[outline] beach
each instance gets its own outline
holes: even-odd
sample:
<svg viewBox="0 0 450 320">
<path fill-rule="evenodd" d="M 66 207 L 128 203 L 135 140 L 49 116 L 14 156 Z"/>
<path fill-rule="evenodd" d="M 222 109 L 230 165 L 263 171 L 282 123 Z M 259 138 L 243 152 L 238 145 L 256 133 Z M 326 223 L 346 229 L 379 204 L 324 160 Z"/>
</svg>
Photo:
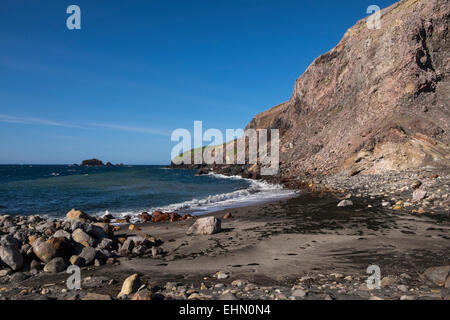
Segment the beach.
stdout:
<svg viewBox="0 0 450 320">
<path fill-rule="evenodd" d="M 1 299 L 87 299 L 99 297 L 116 299 L 126 278 L 134 274 L 139 274 L 141 284 L 152 292 L 145 297 L 151 299 L 371 299 L 449 299 L 450 291 L 443 283 L 433 282 L 435 270 L 428 268 L 449 266 L 450 238 L 449 211 L 432 214 L 411 214 L 411 209 L 394 210 L 381 204 L 386 197 L 368 197 L 361 195 L 333 194 L 304 191 L 294 198 L 214 212 L 201 217 L 211 216 L 221 220 L 221 231 L 210 235 L 186 235 L 187 231 L 197 218 L 168 222 L 150 222 L 135 224 L 135 230 L 129 230 L 129 225 L 125 224 L 115 231 L 113 239 L 125 239 L 136 236 L 149 236 L 161 242 L 157 254 L 146 253 L 119 257 L 112 263 L 86 266 L 81 269 L 81 290 L 67 290 L 65 282 L 69 275 L 64 272 L 56 273 L 38 272 L 31 276 L 26 270 L 19 281 L 10 280 L 15 274 L 0 277 Z M 381 273 L 381 289 L 368 290 L 366 282 L 369 276 L 366 269 L 371 265 L 379 266 Z M 338 203 L 347 198 L 352 200 L 353 206 L 337 207 Z M 435 184 L 440 188 L 448 183 L 443 175 Z M 399 199 L 405 190 L 390 195 Z M 137 292 L 125 298 L 136 298 Z M 227 213 L 231 213 L 231 218 L 223 219 Z"/>
</svg>

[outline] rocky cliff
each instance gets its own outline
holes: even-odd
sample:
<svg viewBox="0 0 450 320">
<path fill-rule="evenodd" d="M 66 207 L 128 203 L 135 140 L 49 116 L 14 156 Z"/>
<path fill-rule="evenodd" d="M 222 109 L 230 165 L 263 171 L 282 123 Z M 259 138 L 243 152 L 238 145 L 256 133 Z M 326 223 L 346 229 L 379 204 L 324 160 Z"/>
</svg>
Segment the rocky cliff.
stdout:
<svg viewBox="0 0 450 320">
<path fill-rule="evenodd" d="M 403 0 L 381 11 L 381 28 L 372 30 L 367 27 L 367 17 L 348 30 L 335 48 L 317 58 L 297 80 L 290 100 L 254 117 L 245 129 L 280 129 L 280 169 L 278 178 L 290 178 L 308 175 L 324 175 L 341 173 L 345 175 L 380 173 L 391 170 L 402 170 L 427 166 L 450 167 L 450 43 L 448 35 L 450 8 L 449 0 Z M 216 171 L 247 176 L 258 176 L 259 166 L 225 166 L 213 166 Z"/>
<path fill-rule="evenodd" d="M 366 19 L 360 21 L 346 32 L 343 38 L 335 48 L 317 58 L 297 80 L 290 100 L 254 117 L 247 128 L 279 128 L 281 133 L 280 152 L 281 172 L 284 177 L 302 174 L 326 174 L 342 172 L 347 174 L 372 173 L 430 165 L 435 166 L 450 166 L 450 104 L 450 44 L 448 33 L 450 2 L 446 0 L 403 0 L 382 11 L 381 30 L 371 30 L 367 28 Z"/>
</svg>

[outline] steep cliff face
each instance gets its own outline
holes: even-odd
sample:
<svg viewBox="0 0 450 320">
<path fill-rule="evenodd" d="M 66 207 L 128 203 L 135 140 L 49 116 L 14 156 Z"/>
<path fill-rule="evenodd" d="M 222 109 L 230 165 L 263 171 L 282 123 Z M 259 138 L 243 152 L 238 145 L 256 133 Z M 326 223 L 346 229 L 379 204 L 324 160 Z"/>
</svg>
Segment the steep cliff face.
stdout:
<svg viewBox="0 0 450 320">
<path fill-rule="evenodd" d="M 329 52 L 317 58 L 297 80 L 291 100 L 256 116 L 246 128 L 279 128 L 281 136 L 280 149 L 281 175 L 286 177 L 304 174 L 321 174 L 342 173 L 350 175 L 360 173 L 378 173 L 387 170 L 396 170 L 429 165 L 438 166 L 450 166 L 450 41 L 448 34 L 450 4 L 449 0 L 403 0 L 382 11 L 381 29 L 371 30 L 367 28 L 366 19 L 360 21 L 346 33 L 338 45 Z"/>
</svg>

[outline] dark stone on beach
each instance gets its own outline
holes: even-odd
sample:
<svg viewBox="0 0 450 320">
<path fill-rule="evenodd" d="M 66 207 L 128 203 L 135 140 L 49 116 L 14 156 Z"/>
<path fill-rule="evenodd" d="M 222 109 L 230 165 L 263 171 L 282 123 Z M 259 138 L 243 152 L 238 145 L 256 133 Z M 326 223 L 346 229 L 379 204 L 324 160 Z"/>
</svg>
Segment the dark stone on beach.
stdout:
<svg viewBox="0 0 450 320">
<path fill-rule="evenodd" d="M 128 239 L 127 239 L 120 248 L 118 252 L 119 255 L 122 256 L 126 256 L 130 255 L 134 247 L 134 243 L 132 240 Z"/>
<path fill-rule="evenodd" d="M 16 271 L 21 269 L 23 266 L 24 260 L 22 255 L 18 249 L 17 248 L 17 247 L 10 245 L 6 245 L 8 246 L 0 246 L 0 261 L 9 266 L 12 270 Z"/>
<path fill-rule="evenodd" d="M 43 265 L 42 262 L 36 260 L 32 260 L 30 264 L 30 270 L 41 270 L 43 269 Z"/>
<path fill-rule="evenodd" d="M 84 247 L 81 252 L 79 256 L 82 260 L 84 265 L 87 265 L 85 266 L 92 264 L 95 259 L 97 251 L 94 248 L 90 247 Z"/>
<path fill-rule="evenodd" d="M 450 277 L 450 265 L 446 265 L 448 266 L 433 267 L 426 269 L 423 275 L 429 280 L 435 284 L 435 285 L 442 286 L 444 285 L 447 278 L 448 277 Z"/>
<path fill-rule="evenodd" d="M 44 266 L 44 270 L 45 272 L 54 273 L 58 273 L 64 271 L 66 268 L 66 264 L 63 258 L 59 257 L 56 257 L 50 261 Z"/>
</svg>

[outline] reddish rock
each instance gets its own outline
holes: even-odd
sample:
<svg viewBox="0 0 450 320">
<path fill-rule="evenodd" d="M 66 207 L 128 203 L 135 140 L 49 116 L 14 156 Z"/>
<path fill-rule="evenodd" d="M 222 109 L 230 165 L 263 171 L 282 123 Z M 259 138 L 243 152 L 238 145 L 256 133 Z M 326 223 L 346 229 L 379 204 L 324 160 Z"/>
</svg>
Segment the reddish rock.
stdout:
<svg viewBox="0 0 450 320">
<path fill-rule="evenodd" d="M 163 213 L 159 211 L 155 211 L 152 216 L 152 218 L 153 222 L 157 222 L 168 221 L 170 218 L 168 213 Z"/>
<path fill-rule="evenodd" d="M 152 216 L 148 213 L 146 212 L 142 212 L 142 213 L 138 215 L 138 218 L 143 222 L 147 222 L 152 220 Z"/>
<path fill-rule="evenodd" d="M 71 209 L 66 215 L 66 219 L 69 220 L 78 220 L 83 221 L 83 222 L 92 220 L 92 218 L 87 214 L 79 210 Z"/>
<path fill-rule="evenodd" d="M 169 214 L 169 218 L 171 222 L 175 222 L 176 221 L 181 220 L 181 216 L 178 213 L 172 212 L 170 213 Z"/>
<path fill-rule="evenodd" d="M 182 216 L 182 220 L 192 219 L 193 217 L 193 216 L 189 214 L 185 214 Z"/>
<path fill-rule="evenodd" d="M 228 212 L 229 213 L 226 213 L 223 217 L 223 219 L 228 219 L 233 218 L 232 214 Z"/>
</svg>

